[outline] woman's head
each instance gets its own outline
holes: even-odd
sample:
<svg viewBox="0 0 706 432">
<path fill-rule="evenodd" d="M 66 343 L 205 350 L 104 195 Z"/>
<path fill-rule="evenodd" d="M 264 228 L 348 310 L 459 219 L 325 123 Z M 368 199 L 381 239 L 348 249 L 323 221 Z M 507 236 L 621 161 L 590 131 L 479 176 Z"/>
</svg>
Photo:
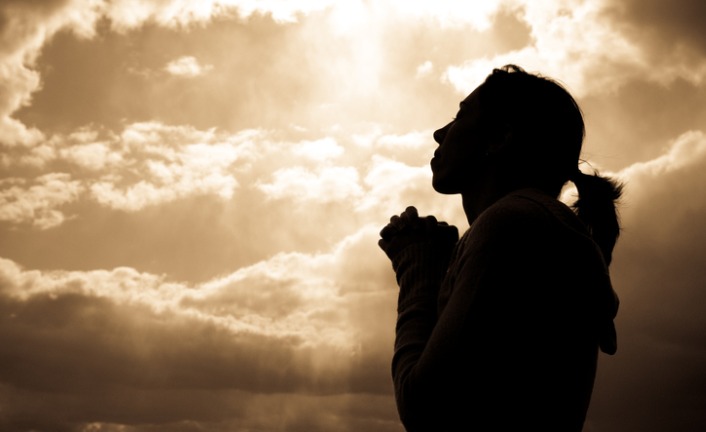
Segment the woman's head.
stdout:
<svg viewBox="0 0 706 432">
<path fill-rule="evenodd" d="M 513 64 L 493 71 L 462 103 L 456 118 L 433 134 L 439 146 L 432 161 L 433 186 L 439 193 L 464 193 L 464 210 L 476 213 L 499 196 L 512 190 L 524 187 L 536 187 L 557 197 L 567 180 L 572 180 L 576 185 L 580 197 L 574 206 L 578 216 L 584 223 L 603 253 L 606 263 L 610 263 L 614 246 L 621 230 L 615 206 L 622 193 L 622 184 L 606 177 L 584 174 L 577 169 L 585 131 L 582 113 L 573 97 L 559 84 L 551 79 L 528 73 Z M 466 197 L 480 201 L 466 208 Z"/>
<path fill-rule="evenodd" d="M 480 87 L 481 114 L 492 139 L 503 144 L 502 149 L 520 166 L 513 166 L 523 175 L 540 182 L 543 186 L 555 188 L 557 193 L 561 187 L 578 168 L 578 161 L 585 133 L 582 113 L 576 102 L 564 87 L 551 79 L 527 73 L 517 66 L 510 65 L 494 70 Z"/>
<path fill-rule="evenodd" d="M 440 157 L 432 167 L 435 171 L 435 189 L 445 193 L 456 193 L 453 182 L 458 189 L 460 181 L 474 182 L 492 166 L 508 186 L 535 186 L 557 195 L 562 186 L 578 168 L 578 160 L 584 136 L 584 126 L 582 114 L 574 99 L 561 85 L 550 79 L 529 73 L 514 65 L 509 65 L 492 72 L 480 86 L 463 101 L 457 118 L 434 134 L 441 147 L 437 152 Z M 465 178 L 446 179 L 441 171 L 443 163 L 465 164 Z M 443 160 L 445 151 L 444 146 L 450 147 L 454 155 Z M 456 177 L 460 177 L 459 169 L 455 169 Z"/>
</svg>

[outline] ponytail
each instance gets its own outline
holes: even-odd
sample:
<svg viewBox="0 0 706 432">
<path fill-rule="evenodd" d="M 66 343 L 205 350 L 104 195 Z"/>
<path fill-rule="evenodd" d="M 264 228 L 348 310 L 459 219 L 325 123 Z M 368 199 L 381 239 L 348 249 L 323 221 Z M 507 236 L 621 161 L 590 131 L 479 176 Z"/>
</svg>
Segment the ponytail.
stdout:
<svg viewBox="0 0 706 432">
<path fill-rule="evenodd" d="M 615 180 L 595 174 L 585 174 L 577 170 L 570 180 L 577 186 L 579 199 L 572 205 L 579 218 L 585 225 L 602 252 L 606 265 L 609 265 L 612 259 L 612 252 L 620 232 L 620 226 L 616 208 L 616 204 L 622 194 L 623 185 Z"/>
</svg>

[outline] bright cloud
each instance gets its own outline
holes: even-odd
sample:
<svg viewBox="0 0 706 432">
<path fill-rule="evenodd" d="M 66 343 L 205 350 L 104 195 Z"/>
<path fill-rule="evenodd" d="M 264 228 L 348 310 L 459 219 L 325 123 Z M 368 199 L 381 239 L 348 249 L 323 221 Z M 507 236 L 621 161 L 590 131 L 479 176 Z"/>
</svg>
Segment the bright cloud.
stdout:
<svg viewBox="0 0 706 432">
<path fill-rule="evenodd" d="M 38 208 L 51 208 L 53 224 L 46 224 L 44 213 L 25 211 L 4 219 L 16 223 L 38 217 L 44 222 L 32 222 L 45 228 L 59 225 L 67 218 L 56 208 L 66 203 L 89 199 L 112 209 L 132 212 L 194 196 L 207 195 L 230 201 L 241 184 L 253 185 L 268 198 L 278 200 L 292 200 L 299 203 L 335 203 L 367 211 L 378 208 L 377 203 L 385 202 L 385 212 L 407 206 L 400 200 L 411 199 L 404 191 L 419 191 L 423 200 L 428 200 L 429 166 L 414 167 L 404 160 L 419 160 L 418 154 L 428 154 L 428 132 L 411 132 L 404 134 L 375 134 L 366 138 L 358 137 L 343 146 L 333 137 L 293 142 L 276 141 L 264 131 L 247 130 L 234 134 L 185 126 L 172 126 L 154 122 L 130 123 L 118 134 L 85 127 L 65 136 L 57 135 L 35 147 L 15 152 L 5 158 L 5 166 L 28 164 L 42 168 L 57 163 L 71 163 L 81 174 L 70 183 L 75 186 L 72 193 L 62 194 L 62 199 L 37 203 Z M 16 196 L 22 193 L 13 182 L 5 185 L 6 196 Z M 359 168 L 344 163 L 344 155 L 351 160 L 373 160 Z M 383 159 L 376 152 L 399 156 L 399 161 Z M 22 199 L 26 204 L 39 196 L 29 194 Z"/>
<path fill-rule="evenodd" d="M 692 164 L 697 164 L 706 154 L 706 136 L 703 131 L 698 131 L 694 130 L 685 132 L 674 140 L 669 146 L 669 151 L 657 158 L 649 161 L 634 164 L 622 171 L 622 175 L 628 179 L 635 180 L 637 184 L 642 183 L 640 176 L 658 177 L 661 175 L 682 169 Z"/>
<path fill-rule="evenodd" d="M 527 1 L 513 2 L 519 16 L 531 29 L 532 44 L 520 49 L 483 58 L 469 60 L 460 65 L 450 66 L 443 76 L 461 93 L 467 93 L 481 83 L 493 68 L 506 64 L 518 64 L 528 70 L 541 73 L 551 77 L 561 77 L 561 81 L 567 85 L 571 92 L 580 97 L 588 94 L 613 92 L 632 79 L 646 77 L 657 82 L 668 83 L 680 78 L 699 83 L 706 77 L 706 62 L 695 62 L 687 58 L 663 58 L 658 68 L 654 62 L 649 41 L 635 38 L 633 34 L 625 32 L 623 21 L 610 19 L 610 13 L 616 6 L 609 0 L 586 1 L 582 0 L 568 0 L 553 2 L 537 2 Z"/>
<path fill-rule="evenodd" d="M 336 158 L 340 156 L 345 152 L 344 148 L 340 145 L 331 137 L 327 137 L 319 140 L 309 141 L 304 141 L 296 144 L 296 146 L 293 150 L 293 153 L 314 160 L 323 161 Z"/>
<path fill-rule="evenodd" d="M 604 1 L 571 0 L 559 2 L 520 2 L 517 13 L 531 28 L 532 44 L 521 49 L 485 58 L 470 60 L 459 66 L 451 66 L 447 70 L 444 77 L 462 93 L 467 93 L 481 83 L 493 68 L 506 64 L 518 64 L 531 71 L 539 72 L 552 77 L 560 77 L 577 96 L 598 92 L 611 91 L 623 84 L 627 78 L 643 72 L 647 67 L 644 52 L 609 22 L 600 19 L 606 6 Z"/>
<path fill-rule="evenodd" d="M 276 199 L 288 198 L 305 202 L 309 201 L 318 202 L 332 202 L 354 198 L 361 195 L 362 191 L 358 183 L 359 176 L 357 170 L 353 167 L 325 167 L 313 172 L 301 167 L 280 169 L 274 173 L 272 182 L 262 184 L 258 187 L 269 196 Z"/>
<path fill-rule="evenodd" d="M 212 69 L 213 69 L 213 65 L 201 65 L 195 57 L 189 56 L 184 56 L 170 62 L 165 66 L 165 70 L 172 75 L 190 78 L 202 75 Z"/>
<path fill-rule="evenodd" d="M 634 207 L 630 201 L 645 202 L 650 200 L 652 196 L 659 195 L 671 194 L 670 201 L 675 200 L 672 205 L 683 210 L 701 206 L 700 192 L 705 185 L 702 177 L 694 175 L 694 172 L 700 170 L 706 162 L 706 134 L 702 131 L 689 131 L 684 133 L 671 142 L 667 151 L 662 155 L 652 160 L 634 164 L 620 171 L 619 175 L 630 187 L 625 210 L 623 212 L 627 218 L 640 220 L 640 215 L 635 213 L 639 207 Z M 649 231 L 654 240 L 669 241 L 662 236 L 671 236 L 669 222 L 686 216 L 678 211 L 664 211 L 658 219 L 661 223 L 657 223 Z M 679 194 L 668 191 L 684 190 Z"/>
<path fill-rule="evenodd" d="M 20 178 L 10 178 L 0 181 L 0 220 L 15 223 L 24 223 L 28 222 L 41 229 L 48 229 L 59 225 L 65 221 L 66 217 L 59 209 L 62 205 L 75 201 L 81 192 L 83 188 L 79 181 L 72 180 L 70 175 L 66 173 L 52 173 L 43 175 L 30 182 Z"/>
<path fill-rule="evenodd" d="M 146 206 L 159 204 L 195 194 L 213 194 L 225 199 L 231 198 L 238 184 L 231 170 L 233 166 L 244 154 L 241 147 L 246 148 L 249 144 L 247 140 L 230 142 L 228 137 L 220 137 L 211 131 L 199 131 L 191 128 L 171 127 L 155 123 L 131 125 L 122 133 L 123 152 L 121 156 L 122 164 L 90 186 L 91 193 L 98 202 L 113 208 L 131 211 L 140 210 Z M 140 169 L 142 176 L 136 181 L 125 180 L 136 169 Z"/>
<path fill-rule="evenodd" d="M 417 67 L 416 76 L 419 77 L 423 77 L 427 76 L 431 74 L 433 70 L 433 63 L 430 61 L 426 61 Z"/>
<path fill-rule="evenodd" d="M 270 14 L 275 21 L 283 23 L 296 21 L 299 15 L 324 9 L 332 4 L 332 0 L 299 0 L 291 1 L 273 0 L 263 1 L 241 0 L 209 0 L 205 1 L 197 0 L 170 0 L 166 1 L 152 0 L 145 1 L 131 0 L 121 0 L 109 2 L 101 2 L 100 7 L 105 15 L 111 19 L 113 27 L 121 32 L 138 27 L 147 22 L 155 22 L 161 25 L 177 27 L 206 22 L 216 17 L 238 16 L 242 18 L 247 18 L 255 14 Z"/>
<path fill-rule="evenodd" d="M 491 24 L 493 16 L 503 7 L 504 2 L 501 1 L 467 2 L 460 3 L 452 0 L 446 0 L 436 1 L 432 3 L 422 0 L 390 0 L 389 2 L 394 9 L 397 15 L 404 16 L 408 14 L 417 19 L 427 19 L 432 18 L 437 20 L 443 27 L 452 26 L 469 26 L 478 30 L 487 30 Z"/>
<path fill-rule="evenodd" d="M 252 130 L 232 135 L 198 130 L 188 127 L 173 127 L 155 123 L 139 123 L 127 126 L 120 135 L 110 134 L 102 138 L 97 131 L 85 128 L 66 137 L 56 136 L 41 146 L 28 149 L 26 153 L 15 153 L 15 158 L 5 158 L 4 165 L 31 163 L 38 166 L 67 161 L 83 171 L 80 178 L 71 179 L 69 174 L 43 174 L 30 181 L 24 178 L 8 179 L 0 184 L 2 220 L 16 223 L 29 222 L 43 229 L 59 226 L 67 217 L 57 208 L 80 199 L 84 190 L 98 203 L 118 210 L 133 211 L 195 195 L 212 195 L 229 200 L 239 184 L 235 176 L 236 163 L 250 163 L 255 154 L 252 149 Z"/>
</svg>

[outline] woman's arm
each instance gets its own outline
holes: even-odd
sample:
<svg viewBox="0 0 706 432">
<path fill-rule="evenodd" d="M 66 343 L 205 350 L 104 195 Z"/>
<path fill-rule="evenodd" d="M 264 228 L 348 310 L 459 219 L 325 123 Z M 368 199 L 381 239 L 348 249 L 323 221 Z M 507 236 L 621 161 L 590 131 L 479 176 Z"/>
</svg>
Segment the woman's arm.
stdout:
<svg viewBox="0 0 706 432">
<path fill-rule="evenodd" d="M 434 217 L 419 218 L 413 206 L 399 216 L 393 216 L 390 223 L 381 233 L 380 246 L 391 260 L 400 290 L 398 300 L 398 318 L 396 328 L 395 351 L 392 362 L 392 371 L 399 411 L 402 420 L 409 430 L 425 430 L 415 428 L 420 422 L 406 418 L 413 410 L 408 409 L 404 395 L 425 393 L 423 380 L 406 378 L 413 373 L 437 322 L 437 300 L 440 286 L 447 271 L 452 251 L 458 239 L 458 229 L 443 222 L 438 222 Z M 404 391 L 401 386 L 405 382 L 415 387 Z"/>
</svg>

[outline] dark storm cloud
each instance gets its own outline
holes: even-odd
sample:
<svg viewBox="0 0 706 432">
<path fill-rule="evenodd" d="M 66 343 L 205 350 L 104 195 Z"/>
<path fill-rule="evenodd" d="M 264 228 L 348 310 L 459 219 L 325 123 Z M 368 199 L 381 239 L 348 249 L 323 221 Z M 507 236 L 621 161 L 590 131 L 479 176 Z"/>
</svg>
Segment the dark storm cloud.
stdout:
<svg viewBox="0 0 706 432">
<path fill-rule="evenodd" d="M 615 432 L 633 430 L 648 432 L 671 431 L 689 432 L 701 429 L 706 423 L 706 319 L 704 308 L 706 301 L 704 258 L 706 254 L 706 203 L 701 196 L 706 184 L 706 135 L 693 131 L 677 139 L 668 154 L 644 164 L 638 164 L 626 170 L 628 183 L 622 211 L 625 229 L 617 247 L 613 270 L 614 285 L 621 298 L 621 308 L 618 316 L 619 350 L 615 357 L 602 356 L 587 431 Z"/>
<path fill-rule="evenodd" d="M 316 349 L 299 348 L 305 340 L 232 333 L 210 324 L 178 317 L 168 313 L 153 313 L 137 305 L 119 306 L 108 300 L 73 294 L 56 296 L 42 295 L 20 303 L 3 298 L 0 310 L 3 318 L 0 333 L 0 380 L 4 383 L 0 396 L 5 402 L 0 426 L 22 423 L 23 418 L 45 423 L 52 429 L 63 422 L 72 423 L 111 422 L 129 425 L 144 423 L 172 423 L 187 418 L 195 422 L 231 421 L 245 415 L 247 406 L 256 406 L 259 399 L 266 400 L 277 394 L 287 395 L 295 401 L 298 394 L 320 395 L 341 394 L 348 388 L 360 387 L 360 374 L 352 379 L 347 378 L 345 357 L 333 356 L 329 365 L 320 370 L 311 363 L 319 354 Z M 377 371 L 380 365 L 365 363 L 358 366 L 368 371 Z M 380 382 L 379 373 L 373 379 Z"/>
<path fill-rule="evenodd" d="M 673 48 L 680 44 L 686 44 L 696 49 L 702 54 L 706 54 L 706 27 L 704 23 L 706 19 L 706 2 L 699 0 L 628 0 L 616 2 L 616 15 L 621 21 L 635 25 L 643 35 L 649 35 L 653 33 L 668 46 Z"/>
<path fill-rule="evenodd" d="M 171 313 L 155 313 L 140 305 L 117 305 L 110 300 L 77 294 L 37 295 L 26 301 L 15 302 L 5 299 L 2 306 L 4 320 L 0 337 L 5 342 L 2 358 L 2 381 L 23 388 L 46 391 L 65 391 L 77 393 L 105 390 L 115 386 L 164 389 L 173 388 L 219 388 L 228 387 L 266 392 L 277 391 L 291 391 L 297 388 L 317 388 L 300 380 L 308 373 L 300 365 L 282 369 L 277 366 L 298 356 L 294 348 L 302 341 L 295 338 L 264 337 L 254 334 L 235 335 L 217 326 L 176 316 Z"/>
<path fill-rule="evenodd" d="M 196 424 L 214 430 L 312 430 L 345 431 L 353 424 L 389 430 L 396 425 L 387 368 L 394 311 L 389 290 L 372 289 L 384 266 L 364 245 L 374 245 L 369 230 L 342 243 L 331 255 L 283 255 L 197 287 L 189 287 L 126 268 L 88 272 L 44 272 L 23 270 L 10 260 L 0 260 L 0 399 L 5 403 L 0 428 L 78 430 L 87 423 L 111 423 L 148 431 L 144 424 L 162 425 L 164 430 L 194 430 Z M 179 423 L 189 418 L 192 428 Z M 336 280 L 333 274 L 341 274 L 345 280 Z M 340 294 L 338 285 L 346 287 Z"/>
</svg>

